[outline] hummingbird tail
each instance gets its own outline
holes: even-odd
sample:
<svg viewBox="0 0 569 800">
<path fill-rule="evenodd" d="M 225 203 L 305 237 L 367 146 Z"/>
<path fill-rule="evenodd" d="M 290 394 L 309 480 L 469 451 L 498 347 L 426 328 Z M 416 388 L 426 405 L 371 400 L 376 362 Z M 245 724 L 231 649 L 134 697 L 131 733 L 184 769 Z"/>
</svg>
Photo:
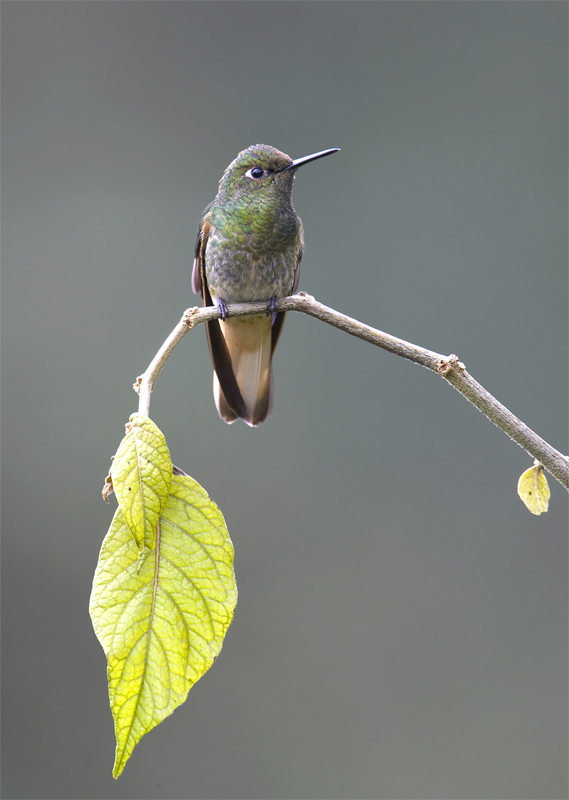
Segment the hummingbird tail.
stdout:
<svg viewBox="0 0 569 800">
<path fill-rule="evenodd" d="M 271 318 L 264 316 L 236 318 L 219 323 L 222 335 L 224 339 L 234 375 L 245 406 L 245 414 L 238 414 L 225 395 L 216 373 L 214 371 L 214 396 L 217 409 L 221 418 L 230 424 L 241 416 L 250 426 L 256 426 L 265 420 L 272 408 L 273 385 L 271 364 L 272 354 Z"/>
</svg>

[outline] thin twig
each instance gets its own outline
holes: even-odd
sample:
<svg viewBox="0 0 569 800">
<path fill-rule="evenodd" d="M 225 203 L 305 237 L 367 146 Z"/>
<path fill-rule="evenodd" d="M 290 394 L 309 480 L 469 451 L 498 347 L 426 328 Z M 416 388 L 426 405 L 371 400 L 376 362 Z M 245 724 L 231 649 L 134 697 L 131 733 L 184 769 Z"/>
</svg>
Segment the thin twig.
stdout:
<svg viewBox="0 0 569 800">
<path fill-rule="evenodd" d="M 540 463 L 564 486 L 569 490 L 569 458 L 553 448 L 493 397 L 465 370 L 464 366 L 455 355 L 445 356 L 397 338 L 338 312 L 320 303 L 303 291 L 295 295 L 279 300 L 279 311 L 300 311 L 397 355 L 427 368 L 444 378 L 489 419 Z M 139 395 L 139 413 L 148 416 L 151 392 L 162 368 L 176 346 L 190 329 L 205 321 L 219 318 L 219 312 L 215 306 L 204 308 L 191 308 L 186 311 L 178 324 L 160 349 L 144 374 L 138 378 L 134 386 Z M 231 317 L 266 313 L 266 302 L 228 305 L 228 312 Z"/>
</svg>

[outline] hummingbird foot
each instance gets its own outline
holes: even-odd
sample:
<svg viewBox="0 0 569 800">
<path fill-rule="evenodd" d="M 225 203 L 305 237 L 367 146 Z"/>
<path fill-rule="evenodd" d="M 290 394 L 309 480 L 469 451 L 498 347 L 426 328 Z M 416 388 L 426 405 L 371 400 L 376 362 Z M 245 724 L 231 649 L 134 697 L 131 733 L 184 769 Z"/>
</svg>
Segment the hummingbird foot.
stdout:
<svg viewBox="0 0 569 800">
<path fill-rule="evenodd" d="M 266 310 L 267 315 L 271 314 L 272 316 L 271 322 L 271 326 L 273 326 L 275 322 L 277 314 L 278 306 L 278 297 L 274 294 L 267 302 L 267 312 Z"/>
<path fill-rule="evenodd" d="M 216 303 L 217 307 L 219 311 L 221 320 L 225 321 L 229 315 L 227 305 L 225 301 L 219 298 Z"/>
</svg>

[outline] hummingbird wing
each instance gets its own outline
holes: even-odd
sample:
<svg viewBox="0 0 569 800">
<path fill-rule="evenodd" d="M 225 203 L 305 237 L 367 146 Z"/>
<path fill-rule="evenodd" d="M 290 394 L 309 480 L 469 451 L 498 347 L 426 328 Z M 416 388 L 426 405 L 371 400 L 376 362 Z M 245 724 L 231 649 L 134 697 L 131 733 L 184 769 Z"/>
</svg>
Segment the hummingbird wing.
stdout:
<svg viewBox="0 0 569 800">
<path fill-rule="evenodd" d="M 216 377 L 220 384 L 226 401 L 223 413 L 218 403 L 218 410 L 223 418 L 229 423 L 240 417 L 247 417 L 246 407 L 234 373 L 232 363 L 225 340 L 221 330 L 219 320 L 212 320 L 205 323 L 209 348 L 213 363 Z M 214 306 L 209 289 L 205 269 L 205 251 L 211 227 L 211 202 L 204 210 L 200 222 L 195 251 L 195 256 L 192 273 L 192 288 L 195 294 L 201 293 L 204 306 Z"/>
<path fill-rule="evenodd" d="M 193 294 L 202 294 L 202 277 L 203 255 L 209 234 L 210 226 L 210 210 L 213 202 L 207 205 L 202 213 L 200 220 L 195 248 L 195 255 L 193 265 L 191 282 Z"/>
</svg>

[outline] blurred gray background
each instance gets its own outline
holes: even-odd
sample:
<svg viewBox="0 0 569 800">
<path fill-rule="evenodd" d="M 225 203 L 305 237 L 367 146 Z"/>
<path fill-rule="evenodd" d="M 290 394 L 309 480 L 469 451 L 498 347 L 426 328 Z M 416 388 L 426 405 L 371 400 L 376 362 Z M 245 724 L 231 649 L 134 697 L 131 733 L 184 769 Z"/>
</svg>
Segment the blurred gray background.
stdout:
<svg viewBox="0 0 569 800">
<path fill-rule="evenodd" d="M 215 410 L 204 330 L 189 333 L 159 378 L 150 413 L 167 437 L 174 462 L 202 483 L 223 511 L 236 549 L 239 604 L 221 656 L 179 710 L 140 743 L 118 783 L 111 778 L 114 744 L 103 652 L 91 628 L 87 605 L 98 552 L 114 510 L 100 499 L 104 477 L 137 400 L 131 386 L 194 298 L 189 275 L 198 220 L 225 167 L 243 147 L 263 141 L 296 157 L 334 146 L 343 152 L 302 169 L 295 184 L 295 204 L 307 231 L 300 287 L 333 307 L 396 335 L 443 353 L 455 352 L 483 385 L 552 445 L 567 447 L 567 4 L 555 2 L 493 3 L 401 2 L 2 2 L 3 350 L 3 793 L 11 798 L 567 798 L 567 498 L 553 478 L 551 511 L 540 518 L 529 515 L 516 495 L 516 479 L 533 461 L 438 377 L 303 315 L 289 314 L 275 359 L 275 407 L 260 429 L 222 423 Z"/>
</svg>

